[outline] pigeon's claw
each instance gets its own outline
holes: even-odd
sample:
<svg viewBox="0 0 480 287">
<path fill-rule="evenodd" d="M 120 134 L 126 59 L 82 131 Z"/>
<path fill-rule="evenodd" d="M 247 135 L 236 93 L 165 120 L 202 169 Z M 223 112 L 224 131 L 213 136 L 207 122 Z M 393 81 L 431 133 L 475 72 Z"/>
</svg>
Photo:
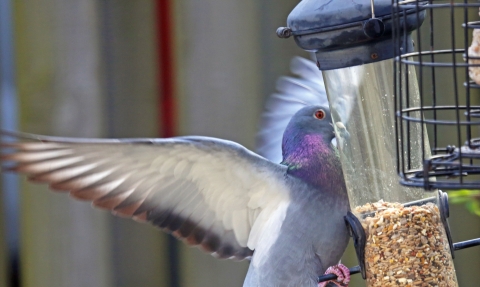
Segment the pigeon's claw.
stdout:
<svg viewBox="0 0 480 287">
<path fill-rule="evenodd" d="M 336 286 L 341 287 L 348 287 L 348 283 L 350 282 L 350 272 L 348 268 L 344 265 L 342 264 L 337 264 L 339 265 L 332 266 L 327 269 L 324 275 L 329 274 L 334 274 L 337 276 L 337 280 L 332 280 L 319 283 L 318 287 L 326 287 L 328 283 L 332 283 Z"/>
</svg>

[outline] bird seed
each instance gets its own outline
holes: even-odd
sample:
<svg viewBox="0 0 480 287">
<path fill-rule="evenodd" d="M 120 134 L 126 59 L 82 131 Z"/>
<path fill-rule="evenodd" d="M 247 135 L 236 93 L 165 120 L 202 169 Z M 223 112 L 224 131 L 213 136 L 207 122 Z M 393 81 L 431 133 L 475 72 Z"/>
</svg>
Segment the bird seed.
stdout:
<svg viewBox="0 0 480 287">
<path fill-rule="evenodd" d="M 399 203 L 380 202 L 371 203 L 355 208 L 355 212 L 360 214 L 359 218 L 366 216 L 361 222 L 367 237 L 365 249 L 365 264 L 367 279 L 367 286 L 372 287 L 403 286 L 440 287 L 453 287 L 457 286 L 455 271 L 448 242 L 440 216 L 438 207 L 432 203 L 419 206 L 412 206 L 406 207 Z"/>
</svg>

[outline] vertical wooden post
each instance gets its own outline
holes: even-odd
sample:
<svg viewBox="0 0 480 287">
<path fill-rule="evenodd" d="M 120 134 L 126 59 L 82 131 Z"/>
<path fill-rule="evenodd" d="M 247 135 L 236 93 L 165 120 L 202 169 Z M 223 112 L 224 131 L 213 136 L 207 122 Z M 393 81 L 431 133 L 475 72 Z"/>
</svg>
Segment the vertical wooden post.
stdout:
<svg viewBox="0 0 480 287">
<path fill-rule="evenodd" d="M 104 103 L 99 49 L 98 8 L 95 1 L 34 0 L 34 1 L 15 1 L 18 80 L 19 93 L 21 101 L 21 129 L 26 131 L 71 136 L 98 137 L 104 133 L 104 122 L 102 111 Z M 105 211 L 93 210 L 88 204 L 71 200 L 67 195 L 53 194 L 43 186 L 24 184 L 21 192 L 22 232 L 21 253 L 22 286 L 47 287 L 57 286 L 82 287 L 86 286 L 97 287 L 112 286 L 112 271 L 109 241 L 108 215 Z"/>
<path fill-rule="evenodd" d="M 123 0 L 121 1 L 102 1 L 101 9 L 103 60 L 105 64 L 104 77 L 106 84 L 106 98 L 107 129 L 109 137 L 157 137 L 158 124 L 156 71 L 155 14 L 155 1 L 137 1 Z M 145 287 L 164 287 L 169 286 L 169 279 L 167 253 L 167 235 L 150 225 L 138 223 L 132 220 L 112 217 L 112 239 L 111 244 L 113 251 L 112 258 L 114 277 L 113 286 L 118 287 L 140 286 Z"/>
<path fill-rule="evenodd" d="M 261 16 L 259 12 L 260 2 L 253 0 L 242 1 L 194 0 L 175 1 L 176 67 L 176 84 L 179 103 L 178 113 L 179 133 L 212 136 L 236 141 L 253 149 L 259 113 L 262 109 L 263 98 L 261 92 L 261 56 L 259 26 Z M 241 286 L 245 277 L 248 261 L 236 262 L 229 260 L 218 260 L 196 249 L 186 247 L 182 245 L 180 250 L 182 266 L 180 273 L 181 286 L 203 287 L 212 286 Z"/>
</svg>

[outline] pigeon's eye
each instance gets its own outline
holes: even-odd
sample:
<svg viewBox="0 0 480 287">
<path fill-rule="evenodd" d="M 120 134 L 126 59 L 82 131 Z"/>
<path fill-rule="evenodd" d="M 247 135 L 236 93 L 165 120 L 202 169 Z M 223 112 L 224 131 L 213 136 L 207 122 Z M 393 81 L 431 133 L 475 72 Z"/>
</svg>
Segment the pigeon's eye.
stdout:
<svg viewBox="0 0 480 287">
<path fill-rule="evenodd" d="M 324 111 L 325 110 L 320 109 L 320 110 L 315 111 L 314 116 L 315 118 L 320 120 L 324 119 L 326 115 Z"/>
</svg>

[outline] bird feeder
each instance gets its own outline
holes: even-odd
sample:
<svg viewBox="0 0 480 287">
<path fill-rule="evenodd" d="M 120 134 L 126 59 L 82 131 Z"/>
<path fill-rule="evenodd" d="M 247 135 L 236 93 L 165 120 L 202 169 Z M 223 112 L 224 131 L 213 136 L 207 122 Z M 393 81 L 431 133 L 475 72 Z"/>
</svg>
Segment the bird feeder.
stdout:
<svg viewBox="0 0 480 287">
<path fill-rule="evenodd" d="M 399 161 L 399 172 L 402 184 L 406 186 L 421 187 L 427 190 L 438 188 L 445 189 L 480 189 L 480 181 L 480 103 L 477 99 L 480 94 L 480 20 L 479 11 L 480 3 L 476 1 L 438 1 L 432 2 L 404 1 L 394 0 L 397 14 L 410 9 L 418 14 L 427 11 L 426 28 L 418 31 L 415 39 L 417 51 L 402 53 L 398 48 L 395 52 L 395 79 L 397 86 L 397 126 L 399 141 L 398 157 Z M 421 165 L 412 165 L 413 156 L 408 145 L 412 140 L 413 130 L 421 130 L 422 134 L 429 135 L 431 149 L 424 147 L 418 155 Z M 411 69 L 416 71 L 419 79 L 414 84 L 419 86 L 419 94 L 412 94 L 410 89 L 400 86 L 411 87 L 412 83 L 404 80 Z M 400 28 L 401 24 L 397 23 L 397 30 L 394 40 L 397 44 L 402 41 L 403 33 Z M 401 22 L 401 17 L 397 17 L 396 21 Z M 412 97 L 418 100 L 412 102 Z"/>
<path fill-rule="evenodd" d="M 399 100 L 410 107 L 421 104 L 420 91 L 414 66 L 404 67 L 400 77 L 402 81 L 394 81 L 395 56 L 414 53 L 412 32 L 421 26 L 426 16 L 425 1 L 401 10 L 392 10 L 394 4 L 389 0 L 332 1 L 304 0 L 290 14 L 287 21 L 288 26 L 277 30 L 279 37 L 293 37 L 302 49 L 315 52 L 318 67 L 322 71 L 335 127 L 339 152 L 352 210 L 346 217 L 353 234 L 361 271 L 369 286 L 420 286 L 425 283 L 441 286 L 458 286 L 452 259 L 453 244 L 450 238 L 447 220 L 448 214 L 448 201 L 445 194 L 437 190 L 424 190 L 400 184 L 397 173 L 399 166 L 396 159 L 397 151 L 401 150 L 410 156 L 409 167 L 420 169 L 423 163 L 423 156 L 428 155 L 430 148 L 427 134 L 422 124 L 409 126 L 409 142 L 396 141 L 399 131 L 395 121 L 396 104 Z M 419 111 L 412 111 L 410 115 L 421 116 Z M 391 41 L 394 33 L 397 41 Z M 404 92 L 399 96 L 399 90 Z"/>
</svg>

